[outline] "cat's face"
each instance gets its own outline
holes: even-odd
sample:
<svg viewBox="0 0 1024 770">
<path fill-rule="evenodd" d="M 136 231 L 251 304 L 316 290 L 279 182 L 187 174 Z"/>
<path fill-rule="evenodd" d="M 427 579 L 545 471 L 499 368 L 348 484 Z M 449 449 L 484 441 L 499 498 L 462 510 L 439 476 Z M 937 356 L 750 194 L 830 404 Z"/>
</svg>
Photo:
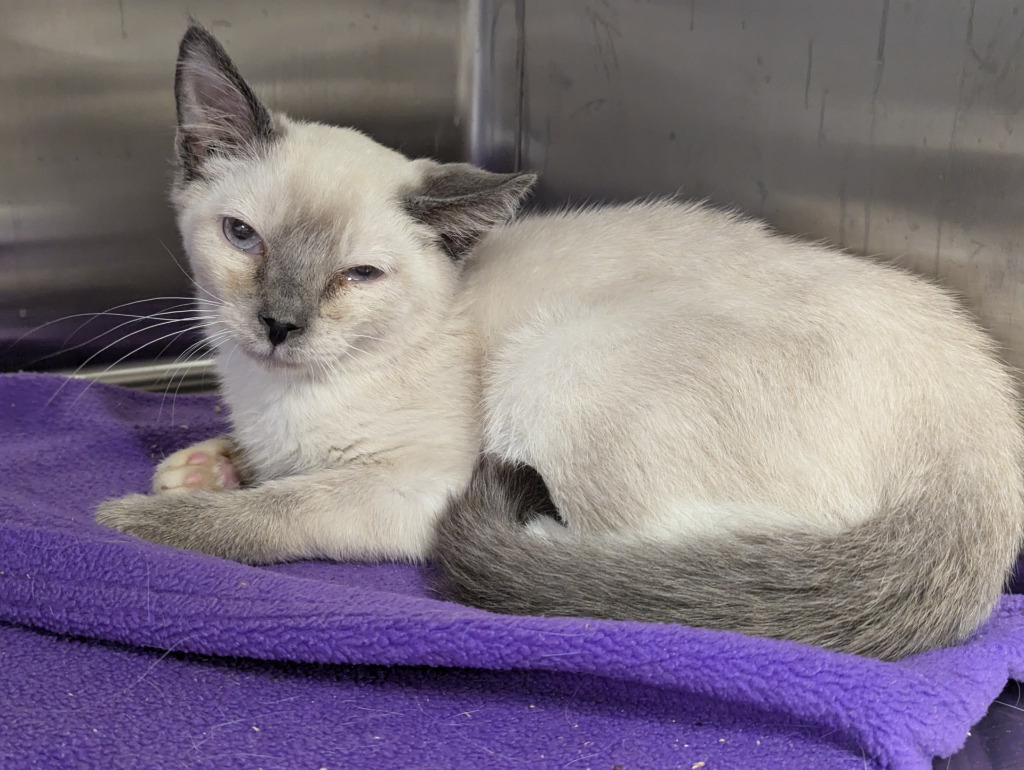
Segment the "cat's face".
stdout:
<svg viewBox="0 0 1024 770">
<path fill-rule="evenodd" d="M 403 200 L 419 181 L 422 167 L 352 131 L 316 125 L 304 125 L 276 119 L 277 138 L 257 155 L 241 155 L 208 163 L 207 178 L 190 182 L 178 194 L 179 224 L 202 299 L 216 300 L 216 323 L 210 327 L 211 342 L 238 346 L 244 354 L 273 367 L 322 371 L 361 351 L 375 351 L 396 338 L 415 337 L 420 325 L 434 321 L 452 303 L 459 267 L 439 251 L 428 228 L 410 217 L 403 209 Z"/>
<path fill-rule="evenodd" d="M 182 42 L 177 76 L 179 173 L 174 192 L 179 224 L 198 287 L 197 299 L 212 317 L 207 330 L 212 345 L 237 349 L 268 367 L 316 376 L 327 375 L 362 355 L 385 355 L 421 340 L 448 313 L 458 288 L 461 261 L 485 230 L 509 218 L 532 183 L 532 175 L 495 175 L 462 164 L 444 165 L 425 160 L 411 161 L 353 130 L 298 122 L 266 112 L 212 37 L 201 27 L 191 26 Z"/>
</svg>

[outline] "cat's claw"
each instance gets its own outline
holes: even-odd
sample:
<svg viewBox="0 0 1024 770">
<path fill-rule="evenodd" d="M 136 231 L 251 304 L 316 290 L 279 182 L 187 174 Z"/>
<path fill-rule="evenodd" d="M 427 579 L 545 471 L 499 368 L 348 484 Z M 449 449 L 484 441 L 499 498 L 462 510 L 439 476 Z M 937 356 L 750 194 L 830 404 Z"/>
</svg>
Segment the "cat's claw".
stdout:
<svg viewBox="0 0 1024 770">
<path fill-rule="evenodd" d="M 239 474 L 230 460 L 231 442 L 225 439 L 218 438 L 208 440 L 186 448 L 172 454 L 162 461 L 155 471 L 153 479 L 153 493 L 158 494 L 177 494 L 191 492 L 197 490 L 218 491 L 240 487 Z"/>
</svg>

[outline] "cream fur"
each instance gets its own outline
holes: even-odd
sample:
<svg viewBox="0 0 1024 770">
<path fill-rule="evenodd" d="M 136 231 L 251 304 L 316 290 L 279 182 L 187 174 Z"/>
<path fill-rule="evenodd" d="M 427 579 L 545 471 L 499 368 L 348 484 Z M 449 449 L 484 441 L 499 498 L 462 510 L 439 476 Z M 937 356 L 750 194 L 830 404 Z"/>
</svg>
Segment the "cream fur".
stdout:
<svg viewBox="0 0 1024 770">
<path fill-rule="evenodd" d="M 770 233 L 762 224 L 696 205 L 661 202 L 555 214 L 527 219 L 493 233 L 475 252 L 468 274 L 466 301 L 485 342 L 485 451 L 539 469 L 570 529 L 601 531 L 635 527 L 660 532 L 707 533 L 712 529 L 786 526 L 842 529 L 874 514 L 886 488 L 922 466 L 941 467 L 959 453 L 997 453 L 1005 485 L 1015 489 L 1020 440 L 1010 378 L 991 355 L 991 345 L 945 293 L 898 270 Z"/>
</svg>

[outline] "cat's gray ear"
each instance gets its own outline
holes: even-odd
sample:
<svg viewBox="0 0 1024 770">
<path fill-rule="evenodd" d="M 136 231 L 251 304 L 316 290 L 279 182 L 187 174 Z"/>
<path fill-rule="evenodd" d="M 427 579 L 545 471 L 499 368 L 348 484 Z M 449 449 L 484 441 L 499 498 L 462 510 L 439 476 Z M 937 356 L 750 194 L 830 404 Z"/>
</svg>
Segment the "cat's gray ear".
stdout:
<svg viewBox="0 0 1024 770">
<path fill-rule="evenodd" d="M 187 181 L 201 176 L 202 165 L 210 155 L 230 155 L 272 139 L 275 135 L 272 118 L 234 66 L 221 44 L 202 26 L 192 20 L 180 43 L 176 70 L 175 89 L 178 121 L 176 143 L 178 161 L 182 178 Z"/>
<path fill-rule="evenodd" d="M 460 261 L 487 231 L 510 220 L 537 179 L 536 175 L 528 173 L 499 174 L 485 171 L 469 164 L 456 163 L 433 166 L 427 170 L 418 188 L 409 193 L 404 202 L 406 211 L 416 219 L 431 227 L 438 235 L 439 241 L 453 260 Z"/>
</svg>

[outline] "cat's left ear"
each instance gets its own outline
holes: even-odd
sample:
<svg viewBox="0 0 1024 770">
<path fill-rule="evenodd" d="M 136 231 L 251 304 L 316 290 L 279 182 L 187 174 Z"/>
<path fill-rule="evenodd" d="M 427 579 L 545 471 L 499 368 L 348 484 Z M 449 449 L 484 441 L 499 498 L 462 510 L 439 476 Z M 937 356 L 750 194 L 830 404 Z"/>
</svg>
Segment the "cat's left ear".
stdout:
<svg viewBox="0 0 1024 770">
<path fill-rule="evenodd" d="M 234 154 L 274 138 L 273 119 L 240 74 L 219 42 L 202 26 L 192 20 L 180 43 L 175 82 L 178 124 L 176 141 L 179 166 L 185 182 L 201 176 L 202 166 L 210 156 Z"/>
<path fill-rule="evenodd" d="M 440 242 L 453 261 L 460 261 L 487 231 L 512 219 L 526 195 L 537 180 L 536 175 L 529 173 L 498 174 L 486 171 L 469 164 L 455 163 L 451 164 L 434 164 L 427 169 L 418 188 L 410 192 L 404 200 L 405 210 L 416 219 L 431 227 L 437 233 Z"/>
</svg>

